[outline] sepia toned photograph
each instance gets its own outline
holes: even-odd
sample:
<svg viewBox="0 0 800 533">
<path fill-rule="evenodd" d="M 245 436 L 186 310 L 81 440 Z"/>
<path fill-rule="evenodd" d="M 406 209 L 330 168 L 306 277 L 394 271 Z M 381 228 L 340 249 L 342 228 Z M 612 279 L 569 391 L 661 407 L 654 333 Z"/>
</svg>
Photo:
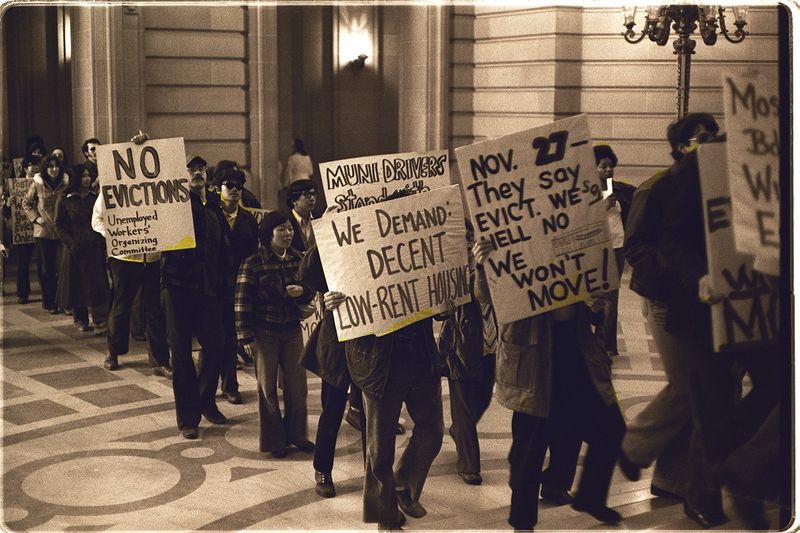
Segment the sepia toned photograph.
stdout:
<svg viewBox="0 0 800 533">
<path fill-rule="evenodd" d="M 2 531 L 517 531 L 646 530 L 795 531 L 798 526 L 794 328 L 794 58 L 799 11 L 795 2 L 643 4 L 579 0 L 349 1 L 4 2 L 0 3 L 0 153 L 3 165 L 0 228 L 0 410 Z"/>
</svg>

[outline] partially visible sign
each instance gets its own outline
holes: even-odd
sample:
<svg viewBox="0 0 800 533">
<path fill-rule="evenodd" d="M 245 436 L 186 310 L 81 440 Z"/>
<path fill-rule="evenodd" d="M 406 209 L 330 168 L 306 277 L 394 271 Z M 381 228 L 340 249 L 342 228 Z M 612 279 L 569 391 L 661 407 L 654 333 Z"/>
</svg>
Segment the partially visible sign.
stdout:
<svg viewBox="0 0 800 533">
<path fill-rule="evenodd" d="M 777 71 L 762 68 L 723 72 L 722 77 L 727 133 L 727 149 L 732 207 L 733 230 L 736 250 L 755 256 L 761 270 L 775 276 L 779 274 L 780 241 L 779 237 L 780 205 L 780 176 L 779 172 L 781 147 L 779 141 Z"/>
<path fill-rule="evenodd" d="M 708 266 L 711 283 L 715 293 L 723 295 L 722 300 L 711 307 L 714 350 L 718 352 L 745 348 L 776 339 L 779 320 L 779 294 L 775 279 L 753 269 L 753 256 L 737 252 L 734 243 L 734 229 L 731 217 L 731 197 L 727 177 L 726 148 L 724 143 L 702 144 L 698 149 L 698 161 L 703 202 Z"/>
<path fill-rule="evenodd" d="M 313 220 L 313 229 L 329 290 L 344 293 L 347 299 L 333 312 L 340 342 L 371 334 L 384 335 L 445 310 L 449 300 L 457 306 L 470 301 L 471 297 L 468 268 L 466 232 L 459 188 L 456 185 L 339 213 L 329 213 L 320 219 Z"/>
<path fill-rule="evenodd" d="M 9 192 L 9 201 L 11 213 L 11 227 L 12 245 L 33 243 L 33 224 L 28 218 L 22 208 L 22 201 L 33 183 L 33 179 L 27 178 L 6 179 L 7 189 Z"/>
<path fill-rule="evenodd" d="M 245 209 L 251 213 L 254 217 L 258 225 L 263 220 L 264 216 L 270 212 L 270 210 L 266 209 L 255 208 L 245 207 Z"/>
<path fill-rule="evenodd" d="M 97 146 L 97 154 L 101 201 L 103 202 L 107 250 L 109 255 L 116 256 L 195 248 L 194 228 L 190 202 L 189 177 L 186 168 L 183 138 L 149 140 L 141 146 L 130 142 Z"/>
<path fill-rule="evenodd" d="M 447 150 L 402 153 L 363 157 L 321 163 L 319 165 L 327 206 L 337 206 L 339 212 L 377 203 L 384 200 L 393 193 L 399 190 L 408 190 L 414 193 L 432 190 L 450 185 L 449 166 Z"/>
<path fill-rule="evenodd" d="M 606 218 L 606 202 L 603 198 L 586 115 L 580 115 L 539 127 L 455 150 L 464 191 L 476 232 L 476 237 L 491 240 L 495 247 L 484 266 L 498 322 L 508 323 L 559 308 L 617 288 L 619 283 Z"/>
</svg>

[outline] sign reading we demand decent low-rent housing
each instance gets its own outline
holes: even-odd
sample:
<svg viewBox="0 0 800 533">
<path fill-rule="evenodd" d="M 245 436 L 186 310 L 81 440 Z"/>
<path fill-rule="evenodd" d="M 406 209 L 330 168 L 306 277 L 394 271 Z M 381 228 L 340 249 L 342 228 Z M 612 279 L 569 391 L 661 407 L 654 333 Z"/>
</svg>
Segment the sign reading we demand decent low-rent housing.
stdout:
<svg viewBox="0 0 800 533">
<path fill-rule="evenodd" d="M 713 292 L 723 297 L 711 306 L 712 326 L 714 350 L 718 352 L 746 348 L 776 339 L 779 317 L 778 285 L 776 281 L 754 269 L 754 259 L 752 255 L 738 252 L 734 244 L 734 228 L 731 222 L 731 198 L 726 151 L 726 143 L 711 143 L 701 145 L 698 149 L 698 163 L 705 225 L 707 261 Z"/>
<path fill-rule="evenodd" d="M 98 146 L 97 151 L 100 192 L 100 200 L 103 204 L 107 251 L 109 255 L 122 255 L 148 253 L 191 248 L 195 248 L 195 239 L 189 192 L 189 178 L 186 168 L 183 138 L 167 139 L 151 140 L 139 145 L 130 142 Z"/>
<path fill-rule="evenodd" d="M 761 68 L 755 69 L 731 70 L 722 73 L 722 83 L 725 106 L 724 112 L 727 131 L 728 162 L 732 209 L 733 231 L 737 251 L 755 256 L 755 269 L 775 276 L 779 276 L 780 163 L 778 83 L 776 69 Z"/>
<path fill-rule="evenodd" d="M 586 116 L 579 115 L 543 126 L 455 150 L 465 194 L 477 237 L 491 240 L 496 248 L 483 264 L 498 322 L 508 323 L 558 308 L 619 287 L 606 222 L 606 203 L 603 199 Z"/>
<path fill-rule="evenodd" d="M 371 334 L 384 335 L 445 310 L 449 300 L 458 306 L 471 300 L 464 216 L 458 184 L 338 213 L 329 213 L 313 222 L 314 233 L 329 290 L 343 293 L 347 299 L 333 312 L 339 340 L 348 340 Z"/>
<path fill-rule="evenodd" d="M 327 205 L 336 207 L 341 211 L 374 204 L 384 200 L 393 193 L 399 190 L 406 190 L 415 193 L 428 191 L 450 185 L 449 163 L 446 149 L 426 152 L 414 152 L 361 157 L 320 163 L 319 167 Z"/>
</svg>

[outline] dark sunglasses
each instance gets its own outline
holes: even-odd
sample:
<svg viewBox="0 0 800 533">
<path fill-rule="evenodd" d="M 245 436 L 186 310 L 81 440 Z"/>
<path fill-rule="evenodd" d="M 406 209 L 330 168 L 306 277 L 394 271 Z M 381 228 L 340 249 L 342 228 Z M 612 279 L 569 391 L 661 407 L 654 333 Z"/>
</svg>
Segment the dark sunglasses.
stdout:
<svg viewBox="0 0 800 533">
<path fill-rule="evenodd" d="M 243 190 L 243 184 L 239 182 L 235 181 L 225 181 L 224 180 L 223 185 L 229 189 Z"/>
<path fill-rule="evenodd" d="M 702 133 L 689 139 L 689 143 L 695 142 L 698 144 L 702 144 L 707 142 L 715 138 L 715 134 L 707 132 Z"/>
</svg>

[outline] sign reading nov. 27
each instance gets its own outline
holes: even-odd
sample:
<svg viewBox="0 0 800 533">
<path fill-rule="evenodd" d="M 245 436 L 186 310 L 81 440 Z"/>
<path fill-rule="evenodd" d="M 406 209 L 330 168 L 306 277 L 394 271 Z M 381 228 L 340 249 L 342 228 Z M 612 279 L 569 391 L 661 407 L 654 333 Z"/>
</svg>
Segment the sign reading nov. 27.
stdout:
<svg viewBox="0 0 800 533">
<path fill-rule="evenodd" d="M 399 190 L 407 190 L 413 193 L 424 192 L 450 185 L 449 164 L 446 150 L 424 152 L 414 152 L 362 157 L 327 162 L 319 164 L 327 205 L 337 206 L 339 211 L 343 211 L 377 203 L 384 200 L 393 193 Z"/>
<path fill-rule="evenodd" d="M 384 335 L 445 310 L 447 301 L 454 301 L 456 307 L 471 300 L 468 267 L 466 232 L 459 188 L 455 185 L 338 213 L 330 213 L 313 222 L 313 229 L 329 290 L 343 293 L 347 299 L 333 312 L 339 339 L 343 341 L 371 334 Z"/>
<path fill-rule="evenodd" d="M 465 194 L 477 237 L 491 240 L 496 247 L 484 265 L 498 322 L 507 323 L 562 307 L 618 287 L 618 283 L 606 222 L 606 204 L 603 200 L 586 115 L 579 115 L 544 126 L 464 147 L 455 150 Z"/>
<path fill-rule="evenodd" d="M 145 144 L 123 143 L 97 146 L 97 150 L 100 196 L 103 203 L 107 250 L 110 255 L 139 254 L 191 248 L 195 248 L 195 240 L 189 193 L 189 178 L 186 170 L 183 138 L 149 140 Z"/>
<path fill-rule="evenodd" d="M 752 255 L 737 252 L 734 242 L 734 230 L 731 220 L 731 196 L 728 180 L 728 170 L 725 143 L 702 144 L 698 149 L 698 163 L 702 193 L 706 240 L 706 249 L 710 279 L 715 294 L 721 295 L 722 299 L 711 306 L 712 327 L 714 350 L 718 352 L 753 347 L 776 339 L 779 319 L 779 299 L 776 281 L 754 269 L 754 259 Z"/>
</svg>

